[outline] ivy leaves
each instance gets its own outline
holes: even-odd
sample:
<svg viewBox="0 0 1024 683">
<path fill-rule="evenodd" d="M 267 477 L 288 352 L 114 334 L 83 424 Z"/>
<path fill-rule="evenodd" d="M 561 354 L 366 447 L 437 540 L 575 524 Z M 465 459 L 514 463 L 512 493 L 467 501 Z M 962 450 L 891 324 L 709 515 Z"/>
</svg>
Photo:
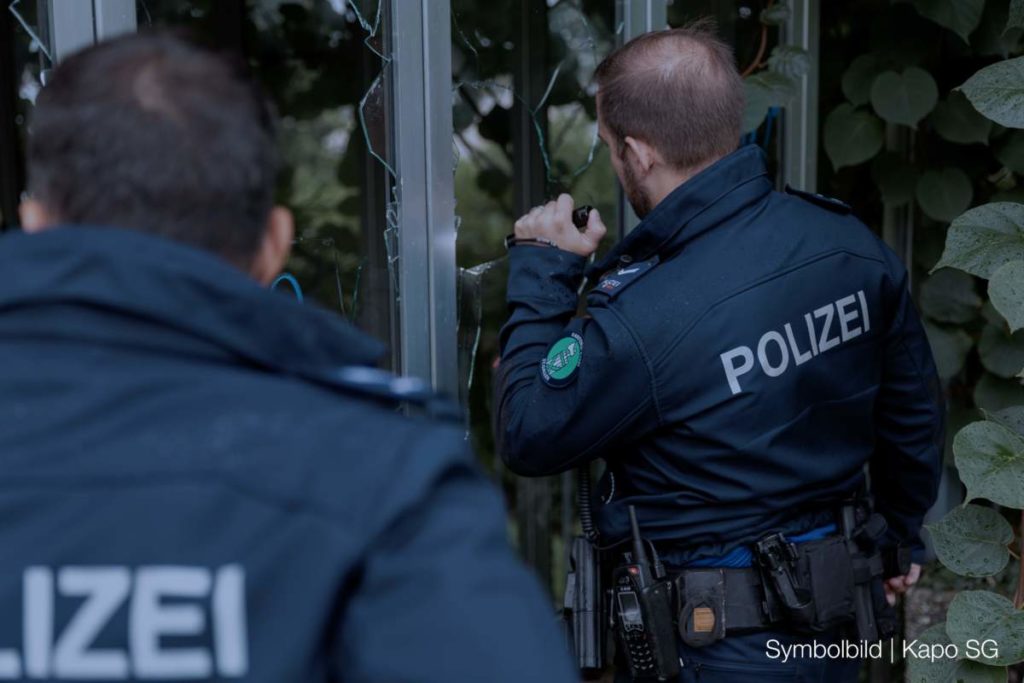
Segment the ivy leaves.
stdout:
<svg viewBox="0 0 1024 683">
<path fill-rule="evenodd" d="M 916 66 L 896 71 L 891 59 L 878 54 L 871 53 L 855 58 L 842 77 L 842 90 L 848 101 L 838 106 L 825 118 L 824 147 L 836 170 L 846 166 L 854 166 L 874 158 L 884 147 L 885 122 L 915 127 L 936 108 L 938 101 L 938 89 L 934 79 L 927 71 Z M 939 116 L 944 126 L 955 127 L 960 119 L 971 115 L 965 109 L 966 103 L 945 103 Z M 973 131 L 972 138 L 981 135 Z"/>
<path fill-rule="evenodd" d="M 766 61 L 767 69 L 756 73 L 744 79 L 747 102 L 742 124 L 742 133 L 747 133 L 757 129 L 764 120 L 770 107 L 783 107 L 796 95 L 799 80 L 811 69 L 811 59 L 809 53 L 801 48 L 789 45 L 776 46 Z"/>
<path fill-rule="evenodd" d="M 959 144 L 966 144 L 977 143 L 987 144 L 993 125 L 991 121 L 979 113 L 962 93 L 953 91 L 946 100 L 938 103 L 931 115 L 930 119 L 937 133 L 946 140 Z"/>
<path fill-rule="evenodd" d="M 913 683 L 1006 683 L 1007 673 L 1005 669 L 978 663 L 965 658 L 963 650 L 958 649 L 956 658 L 939 657 L 935 658 L 912 656 L 908 658 L 907 680 Z M 952 644 L 946 630 L 946 624 L 938 624 L 926 630 L 916 641 L 925 648 L 936 647 L 945 647 Z"/>
<path fill-rule="evenodd" d="M 968 37 L 978 25 L 981 20 L 985 4 L 984 0 L 913 0 L 914 6 L 921 15 L 952 31 L 961 37 L 966 44 Z"/>
<path fill-rule="evenodd" d="M 989 294 L 991 302 L 1007 321 L 1011 331 L 1021 330 L 1024 326 L 1024 261 L 1011 261 L 995 270 L 989 281 Z"/>
<path fill-rule="evenodd" d="M 983 115 L 1001 125 L 1013 128 L 1024 128 L 1024 56 L 995 63 L 982 69 L 969 78 L 959 89 L 966 95 L 976 109 Z"/>
<path fill-rule="evenodd" d="M 934 79 L 927 71 L 917 67 L 910 67 L 901 72 L 887 71 L 875 77 L 870 90 L 870 100 L 875 111 L 883 120 L 916 128 L 917 123 L 934 109 L 938 100 L 938 89 Z"/>
<path fill-rule="evenodd" d="M 996 653 L 982 653 L 977 659 L 987 664 L 1005 666 L 1024 661 L 1024 611 L 1017 610 L 1012 602 L 1003 596 L 987 591 L 964 591 L 956 596 L 950 605 L 947 615 L 946 631 L 952 643 L 956 644 L 961 652 L 966 651 L 968 642 L 972 640 L 976 642 L 991 640 L 999 645 Z M 990 657 L 984 657 L 985 654 L 994 654 Z"/>
<path fill-rule="evenodd" d="M 969 177 L 959 168 L 950 167 L 943 169 L 929 170 L 922 174 L 917 184 L 915 194 L 919 204 L 926 215 L 935 220 L 942 222 L 948 222 L 953 220 L 969 207 L 973 196 L 973 188 Z"/>
<path fill-rule="evenodd" d="M 950 266 L 987 279 L 1000 267 L 1012 261 L 1024 260 L 1024 205 L 1010 202 L 994 202 L 971 209 L 954 220 L 949 228 L 944 252 L 936 268 Z"/>
<path fill-rule="evenodd" d="M 868 112 L 855 110 L 852 105 L 843 103 L 829 114 L 825 121 L 824 138 L 825 150 L 836 169 L 859 164 L 872 158 L 880 151 L 884 143 L 884 127 L 881 121 Z"/>
<path fill-rule="evenodd" d="M 1024 439 L 1005 427 L 993 421 L 982 421 L 969 424 L 955 435 L 953 447 L 955 462 L 962 481 L 967 489 L 967 501 L 983 498 L 1007 507 L 1024 508 Z"/>
<path fill-rule="evenodd" d="M 942 563 L 957 574 L 970 577 L 982 577 L 994 575 L 1004 569 L 1010 558 L 1008 546 L 1014 539 L 1013 527 L 995 510 L 977 505 L 967 505 L 955 509 L 939 522 L 925 526 L 931 536 L 936 553 Z"/>
</svg>

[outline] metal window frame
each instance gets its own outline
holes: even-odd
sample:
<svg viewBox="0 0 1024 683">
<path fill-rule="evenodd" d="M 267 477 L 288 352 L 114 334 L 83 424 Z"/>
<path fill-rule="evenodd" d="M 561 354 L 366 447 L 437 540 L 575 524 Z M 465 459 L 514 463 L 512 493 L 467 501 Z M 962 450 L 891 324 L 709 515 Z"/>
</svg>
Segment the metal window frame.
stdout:
<svg viewBox="0 0 1024 683">
<path fill-rule="evenodd" d="M 667 28 L 667 0 L 616 0 L 616 25 L 619 29 L 619 46 L 644 33 Z M 637 226 L 640 222 L 626 197 L 621 184 L 618 189 L 618 218 L 620 239 Z"/>
<path fill-rule="evenodd" d="M 450 0 L 388 0 L 390 13 L 391 85 L 395 107 L 392 132 L 396 180 L 399 287 L 398 304 L 400 363 L 401 373 L 429 381 L 436 389 L 451 396 L 458 396 L 457 303 L 457 282 L 451 68 Z"/>
<path fill-rule="evenodd" d="M 810 57 L 811 65 L 809 71 L 800 80 L 796 97 L 784 109 L 782 123 L 782 178 L 784 183 L 796 188 L 810 192 L 816 191 L 817 183 L 819 65 L 820 59 L 820 0 L 796 0 L 790 4 L 791 10 L 782 32 L 782 42 L 805 49 Z"/>
<path fill-rule="evenodd" d="M 54 61 L 58 62 L 73 53 L 98 41 L 137 30 L 137 21 L 135 0 L 91 0 L 70 2 L 66 0 L 38 0 L 39 22 Z"/>
</svg>

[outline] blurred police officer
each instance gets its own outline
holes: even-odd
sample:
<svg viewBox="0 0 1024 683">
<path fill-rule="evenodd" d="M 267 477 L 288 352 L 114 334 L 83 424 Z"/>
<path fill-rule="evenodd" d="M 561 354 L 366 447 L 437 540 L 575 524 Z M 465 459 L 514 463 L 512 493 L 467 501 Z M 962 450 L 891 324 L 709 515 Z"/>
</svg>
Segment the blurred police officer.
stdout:
<svg viewBox="0 0 1024 683">
<path fill-rule="evenodd" d="M 572 673 L 538 588 L 507 547 L 501 499 L 475 467 L 458 423 L 404 418 L 396 408 L 412 382 L 394 380 L 371 369 L 382 349 L 339 318 L 266 289 L 285 261 L 294 232 L 289 211 L 272 205 L 276 165 L 272 116 L 256 88 L 229 63 L 175 38 L 150 34 L 123 38 L 85 50 L 60 64 L 36 103 L 30 147 L 31 196 L 21 207 L 25 232 L 0 239 L 0 547 L 0 678 L 33 680 L 468 681 L 568 681 Z"/>
<path fill-rule="evenodd" d="M 725 568 L 725 615 L 739 614 L 743 632 L 727 619 L 724 640 L 713 618 L 687 624 L 715 642 L 681 646 L 684 680 L 756 680 L 772 674 L 782 680 L 854 680 L 858 661 L 782 661 L 767 644 L 805 642 L 793 624 L 764 611 L 758 601 L 778 598 L 753 567 L 755 542 L 782 533 L 784 553 L 817 539 L 819 549 L 840 533 L 836 507 L 862 489 L 868 466 L 875 510 L 888 525 L 870 524 L 882 551 L 903 544 L 920 550 L 919 527 L 936 494 L 942 449 L 943 409 L 933 359 L 908 290 L 908 274 L 897 257 L 837 200 L 795 191 L 775 192 L 759 147 L 737 148 L 745 97 L 731 52 L 706 25 L 645 34 L 608 57 L 597 71 L 599 131 L 640 224 L 591 267 L 585 267 L 606 230 L 596 210 L 582 231 L 571 223 L 572 200 L 567 194 L 519 219 L 510 251 L 508 297 L 512 317 L 502 331 L 496 418 L 497 442 L 508 467 L 526 476 L 548 475 L 601 458 L 607 463 L 597 524 L 605 540 L 628 535 L 628 506 L 635 506 L 643 536 L 652 540 L 671 570 Z M 920 573 L 917 565 L 888 583 L 889 594 L 903 591 Z M 584 272 L 596 284 L 586 298 L 587 316 L 575 317 Z M 816 639 L 827 643 L 846 631 L 826 628 Z M 843 582 L 818 571 L 816 583 Z M 745 593 L 736 605 L 732 591 L 741 582 Z M 839 605 L 848 610 L 850 595 L 839 595 Z"/>
</svg>

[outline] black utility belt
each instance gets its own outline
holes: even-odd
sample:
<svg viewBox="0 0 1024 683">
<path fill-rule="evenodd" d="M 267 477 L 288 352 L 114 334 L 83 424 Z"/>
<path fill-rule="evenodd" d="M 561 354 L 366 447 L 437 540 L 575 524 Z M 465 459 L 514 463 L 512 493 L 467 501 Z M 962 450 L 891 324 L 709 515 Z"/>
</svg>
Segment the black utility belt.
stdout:
<svg viewBox="0 0 1024 683">
<path fill-rule="evenodd" d="M 678 616 L 679 630 L 688 644 L 697 647 L 708 644 L 731 634 L 765 630 L 782 623 L 781 610 L 777 600 L 770 591 L 765 590 L 760 571 L 753 567 L 743 568 L 711 568 L 689 569 L 671 576 L 676 601 L 675 612 Z"/>
<path fill-rule="evenodd" d="M 748 568 L 713 568 L 687 569 L 671 576 L 679 634 L 688 645 L 698 647 L 710 644 L 730 634 L 757 631 L 779 626 L 805 633 L 821 633 L 844 625 L 857 623 L 858 636 L 872 641 L 892 630 L 883 614 L 888 611 L 881 590 L 881 580 L 889 568 L 879 552 L 866 552 L 845 536 L 832 536 L 795 545 L 776 534 L 755 543 L 755 565 Z"/>
</svg>

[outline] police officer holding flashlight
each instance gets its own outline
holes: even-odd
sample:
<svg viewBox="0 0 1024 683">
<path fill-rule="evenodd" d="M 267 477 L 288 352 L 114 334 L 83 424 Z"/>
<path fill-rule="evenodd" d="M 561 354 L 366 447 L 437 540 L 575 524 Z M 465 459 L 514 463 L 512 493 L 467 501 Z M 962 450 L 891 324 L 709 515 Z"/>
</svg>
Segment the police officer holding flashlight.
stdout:
<svg viewBox="0 0 1024 683">
<path fill-rule="evenodd" d="M 790 190 L 775 192 L 759 147 L 737 147 L 745 95 L 731 52 L 705 25 L 641 35 L 607 58 L 597 70 L 599 131 L 627 196 L 642 222 L 603 258 L 587 266 L 607 228 L 594 210 L 581 230 L 572 225 L 573 200 L 566 194 L 517 220 L 510 244 L 509 319 L 502 331 L 496 402 L 496 439 L 508 467 L 525 476 L 551 475 L 600 459 L 606 463 L 596 521 L 604 542 L 629 538 L 631 510 L 645 541 L 657 552 L 671 590 L 679 637 L 680 680 L 743 681 L 781 675 L 787 680 L 856 680 L 857 661 L 772 660 L 765 643 L 883 636 L 885 631 L 883 583 L 890 599 L 916 581 L 920 567 L 906 565 L 906 548 L 920 561 L 920 525 L 937 492 L 943 440 L 943 405 L 934 363 L 899 259 L 837 200 Z M 578 290 L 585 277 L 593 287 L 586 296 L 586 315 L 577 318 Z M 620 601 L 619 623 L 637 613 L 635 602 Z"/>
</svg>

